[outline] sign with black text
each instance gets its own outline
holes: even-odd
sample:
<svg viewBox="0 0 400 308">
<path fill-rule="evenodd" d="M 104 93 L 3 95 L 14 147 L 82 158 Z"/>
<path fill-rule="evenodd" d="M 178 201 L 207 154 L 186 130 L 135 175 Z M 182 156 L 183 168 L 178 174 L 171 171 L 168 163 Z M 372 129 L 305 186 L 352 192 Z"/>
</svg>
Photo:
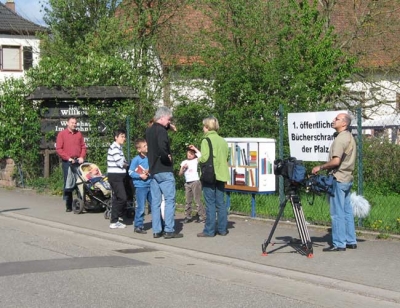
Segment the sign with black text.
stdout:
<svg viewBox="0 0 400 308">
<path fill-rule="evenodd" d="M 288 115 L 288 131 L 290 151 L 290 156 L 303 161 L 327 161 L 330 147 L 334 139 L 333 135 L 335 131 L 332 127 L 332 120 L 340 113 L 347 113 L 347 111 L 327 111 L 325 112 L 290 113 Z"/>
</svg>

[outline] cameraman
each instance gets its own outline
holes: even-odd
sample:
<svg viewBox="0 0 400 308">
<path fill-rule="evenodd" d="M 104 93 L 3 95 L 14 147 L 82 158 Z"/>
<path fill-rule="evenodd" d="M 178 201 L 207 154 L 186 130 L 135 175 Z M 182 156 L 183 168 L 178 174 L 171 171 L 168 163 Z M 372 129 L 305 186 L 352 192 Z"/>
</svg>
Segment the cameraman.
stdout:
<svg viewBox="0 0 400 308">
<path fill-rule="evenodd" d="M 334 196 L 329 196 L 330 206 L 330 212 L 332 224 L 332 246 L 323 249 L 324 252 L 338 251 L 345 251 L 346 248 L 353 249 L 357 248 L 354 218 L 351 204 L 350 203 L 350 193 L 353 183 L 353 177 L 352 173 L 355 167 L 356 153 L 356 143 L 351 133 L 348 129 L 351 122 L 351 117 L 345 113 L 339 113 L 333 120 L 333 127 L 337 132 L 333 135 L 336 137 L 331 146 L 329 154 L 329 161 L 312 169 L 312 173 L 316 174 L 320 171 L 327 170 L 334 175 L 333 192 Z"/>
</svg>

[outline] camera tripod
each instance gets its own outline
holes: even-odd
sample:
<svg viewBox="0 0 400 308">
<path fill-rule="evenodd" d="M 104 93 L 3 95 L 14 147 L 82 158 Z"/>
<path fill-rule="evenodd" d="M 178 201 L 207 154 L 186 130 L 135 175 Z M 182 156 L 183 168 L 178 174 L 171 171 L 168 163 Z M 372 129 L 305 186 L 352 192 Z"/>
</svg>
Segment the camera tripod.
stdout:
<svg viewBox="0 0 400 308">
<path fill-rule="evenodd" d="M 298 251 L 305 255 L 309 258 L 313 258 L 313 247 L 309 233 L 307 228 L 301 203 L 300 198 L 297 192 L 297 187 L 291 185 L 286 196 L 284 201 L 280 205 L 280 209 L 277 217 L 272 228 L 267 240 L 266 239 L 262 245 L 262 251 L 264 256 L 269 254 L 265 251 L 270 243 L 276 228 L 281 217 L 284 211 L 287 201 L 291 202 L 296 222 L 296 225 L 300 236 L 301 242 L 300 248 Z M 299 241 L 292 239 L 289 244 L 299 244 Z M 274 243 L 271 244 L 274 245 Z"/>
</svg>

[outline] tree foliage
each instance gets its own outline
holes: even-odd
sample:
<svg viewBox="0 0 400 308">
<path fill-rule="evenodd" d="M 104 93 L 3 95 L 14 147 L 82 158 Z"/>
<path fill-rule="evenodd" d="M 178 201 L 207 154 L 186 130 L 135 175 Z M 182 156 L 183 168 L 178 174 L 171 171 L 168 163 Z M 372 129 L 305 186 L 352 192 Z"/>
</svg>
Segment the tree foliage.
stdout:
<svg viewBox="0 0 400 308">
<path fill-rule="evenodd" d="M 39 167 L 39 158 L 40 130 L 40 126 L 38 114 L 36 106 L 24 98 L 29 94 L 29 88 L 26 87 L 22 79 L 14 79 L 10 78 L 0 84 L 0 145 L 0 158 L 11 157 L 15 163 L 23 168 L 27 177 L 31 178 L 36 175 Z"/>
<path fill-rule="evenodd" d="M 273 1 L 255 1 L 235 0 L 231 1 L 205 0 L 199 8 L 212 20 L 214 26 L 204 30 L 197 46 L 202 62 L 189 72 L 190 76 L 205 77 L 212 81 L 212 91 L 208 91 L 214 102 L 214 112 L 221 120 L 221 132 L 227 136 L 260 136 L 277 137 L 276 113 L 280 104 L 284 105 L 286 111 L 299 112 L 333 109 L 337 98 L 342 93 L 344 80 L 350 76 L 354 68 L 354 60 L 337 47 L 337 39 L 331 28 L 326 28 L 326 20 L 317 9 L 317 2 L 287 0 L 277 3 Z"/>
</svg>

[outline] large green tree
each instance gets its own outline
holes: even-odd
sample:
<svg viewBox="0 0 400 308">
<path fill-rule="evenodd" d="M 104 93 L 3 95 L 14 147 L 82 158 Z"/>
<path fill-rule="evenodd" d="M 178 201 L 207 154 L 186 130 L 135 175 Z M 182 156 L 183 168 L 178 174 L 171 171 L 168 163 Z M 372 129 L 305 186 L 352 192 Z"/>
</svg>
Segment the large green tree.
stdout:
<svg viewBox="0 0 400 308">
<path fill-rule="evenodd" d="M 165 26 L 174 15 L 177 9 L 188 1 L 177 1 L 172 4 L 166 1 L 126 1 L 104 0 L 50 0 L 45 11 L 45 20 L 49 26 L 52 35 L 42 37 L 42 57 L 39 65 L 28 73 L 29 82 L 36 86 L 61 86 L 69 88 L 98 85 L 105 86 L 128 86 L 136 90 L 139 97 L 139 101 L 131 101 L 113 102 L 111 110 L 104 119 L 104 113 L 100 114 L 95 110 L 104 107 L 104 102 L 90 103 L 84 101 L 80 103 L 89 109 L 92 127 L 96 127 L 98 122 L 103 122 L 109 128 L 108 139 L 112 140 L 111 131 L 119 126 L 124 126 L 129 119 L 130 135 L 133 139 L 143 135 L 146 125 L 154 113 L 154 109 L 162 100 L 162 86 L 164 82 L 163 69 L 160 59 L 155 50 L 156 42 L 162 37 L 160 29 Z M 100 146 L 105 144 L 98 138 L 102 138 L 95 129 L 89 132 L 90 142 L 90 159 L 103 161 L 100 156 L 105 150 Z M 165 48 L 164 53 L 169 51 Z"/>
<path fill-rule="evenodd" d="M 254 1 L 236 0 L 229 1 L 217 0 L 204 0 L 199 7 L 212 21 L 213 26 L 205 29 L 194 48 L 199 52 L 201 60 L 194 69 L 188 70 L 189 76 L 208 79 L 213 83 L 204 88 L 214 102 L 214 113 L 221 118 L 221 131 L 226 136 L 277 137 L 276 113 L 280 104 L 284 105 L 286 111 L 300 112 L 322 110 L 334 107 L 337 97 L 341 95 L 344 82 L 353 72 L 353 59 L 345 54 L 337 45 L 337 39 L 330 27 L 326 27 L 326 19 L 317 9 L 317 2 L 286 0 L 277 2 L 258 0 Z"/>
</svg>

